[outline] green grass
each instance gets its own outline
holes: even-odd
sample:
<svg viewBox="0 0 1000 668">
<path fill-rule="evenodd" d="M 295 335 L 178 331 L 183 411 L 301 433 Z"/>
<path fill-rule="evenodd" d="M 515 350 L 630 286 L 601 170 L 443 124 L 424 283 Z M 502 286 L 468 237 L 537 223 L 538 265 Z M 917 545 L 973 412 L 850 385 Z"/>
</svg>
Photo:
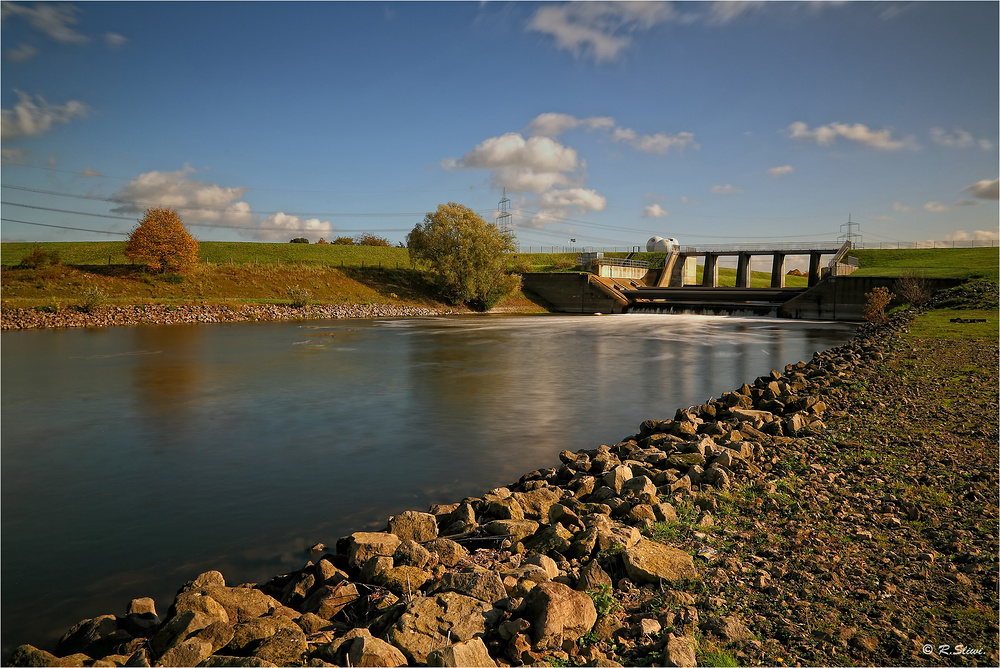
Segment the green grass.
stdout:
<svg viewBox="0 0 1000 668">
<path fill-rule="evenodd" d="M 1000 329 L 998 325 L 1000 313 L 997 309 L 989 310 L 949 309 L 937 309 L 922 313 L 912 324 L 905 336 L 917 339 L 925 339 L 972 340 L 995 344 L 1000 336 Z M 952 318 L 969 319 L 986 319 L 986 323 L 951 323 Z"/>
<path fill-rule="evenodd" d="M 391 247 L 245 242 L 201 242 L 199 248 L 199 261 L 212 264 L 286 264 L 295 263 L 320 264 L 338 267 L 355 267 L 412 268 L 407 249 Z M 56 251 L 64 265 L 126 265 L 131 263 L 124 255 L 125 241 L 113 242 L 50 242 L 38 244 L 44 251 Z M 5 266 L 16 266 L 24 255 L 28 255 L 36 243 L 0 243 L 0 262 Z"/>
<path fill-rule="evenodd" d="M 984 278 L 997 281 L 1000 274 L 1000 248 L 991 248 L 952 248 L 889 250 L 863 249 L 849 251 L 848 255 L 858 258 L 860 269 L 851 275 L 855 277 L 901 277 L 908 271 L 912 271 L 927 278 Z"/>
</svg>

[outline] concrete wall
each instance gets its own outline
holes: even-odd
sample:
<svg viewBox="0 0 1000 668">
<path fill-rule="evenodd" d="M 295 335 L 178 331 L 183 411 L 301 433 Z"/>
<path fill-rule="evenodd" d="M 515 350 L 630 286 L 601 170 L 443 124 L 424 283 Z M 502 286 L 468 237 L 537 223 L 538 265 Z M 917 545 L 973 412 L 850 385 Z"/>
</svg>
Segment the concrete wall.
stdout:
<svg viewBox="0 0 1000 668">
<path fill-rule="evenodd" d="M 590 282 L 590 274 L 584 273 L 522 273 L 523 287 L 542 298 L 554 310 L 567 313 L 612 313 L 620 310 L 615 300 Z"/>
<path fill-rule="evenodd" d="M 864 321 L 863 310 L 867 299 L 864 295 L 877 287 L 884 286 L 893 292 L 898 279 L 885 277 L 865 277 L 840 276 L 827 278 L 806 292 L 782 305 L 778 311 L 779 317 L 802 319 Z M 926 279 L 933 293 L 962 283 L 962 279 Z M 896 306 L 899 300 L 894 300 L 890 306 Z"/>
<path fill-rule="evenodd" d="M 648 269 L 644 267 L 632 267 L 612 265 L 606 265 L 602 264 L 597 267 L 597 275 L 603 277 L 618 278 L 638 280 L 642 280 L 647 273 Z"/>
</svg>

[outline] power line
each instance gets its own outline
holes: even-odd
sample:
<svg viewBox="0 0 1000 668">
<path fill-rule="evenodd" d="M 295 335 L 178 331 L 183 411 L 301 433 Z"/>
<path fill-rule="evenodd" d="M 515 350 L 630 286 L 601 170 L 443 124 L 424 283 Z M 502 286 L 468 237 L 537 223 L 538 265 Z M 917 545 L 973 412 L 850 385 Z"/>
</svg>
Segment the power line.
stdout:
<svg viewBox="0 0 1000 668">
<path fill-rule="evenodd" d="M 123 236 L 128 237 L 127 233 L 105 231 L 74 227 L 40 223 L 4 218 L 0 218 L 0 222 L 4 222 L 55 228 L 68 230 L 89 232 L 112 235 Z"/>
</svg>

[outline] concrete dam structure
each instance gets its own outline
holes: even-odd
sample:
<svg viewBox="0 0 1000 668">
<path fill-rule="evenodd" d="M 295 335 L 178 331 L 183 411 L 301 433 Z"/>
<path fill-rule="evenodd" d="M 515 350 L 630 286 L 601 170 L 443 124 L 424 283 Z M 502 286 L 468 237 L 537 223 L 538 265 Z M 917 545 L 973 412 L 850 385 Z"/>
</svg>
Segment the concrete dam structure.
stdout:
<svg viewBox="0 0 1000 668">
<path fill-rule="evenodd" d="M 524 287 L 547 301 L 554 310 L 569 313 L 610 313 L 643 312 L 754 315 L 801 319 L 862 321 L 866 293 L 879 286 L 893 288 L 895 278 L 853 278 L 849 275 L 857 266 L 844 259 L 851 243 L 784 244 L 762 246 L 685 248 L 676 245 L 668 254 L 662 268 L 650 270 L 648 264 L 630 259 L 605 258 L 599 253 L 583 254 L 579 260 L 585 272 L 556 274 L 523 274 Z M 808 287 L 790 288 L 785 286 L 785 260 L 788 255 L 809 256 Z M 771 280 L 768 288 L 750 288 L 750 259 L 761 255 L 771 255 Z M 718 265 L 721 257 L 736 257 L 736 286 L 719 286 Z M 934 289 L 949 287 L 962 281 L 956 280 L 932 281 Z M 701 282 L 695 279 L 698 258 L 705 258 Z M 823 256 L 833 256 L 824 266 L 821 261 Z"/>
</svg>

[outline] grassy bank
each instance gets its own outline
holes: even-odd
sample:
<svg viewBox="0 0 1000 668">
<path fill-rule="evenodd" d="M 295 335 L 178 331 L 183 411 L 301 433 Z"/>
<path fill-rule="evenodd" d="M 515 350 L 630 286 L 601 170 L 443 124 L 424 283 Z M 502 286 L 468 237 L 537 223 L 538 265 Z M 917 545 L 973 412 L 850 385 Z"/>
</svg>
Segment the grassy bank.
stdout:
<svg viewBox="0 0 1000 668">
<path fill-rule="evenodd" d="M 852 275 L 860 277 L 898 277 L 909 271 L 928 278 L 959 278 L 963 279 L 984 278 L 996 282 L 1000 273 L 1000 248 L 992 248 L 964 248 L 948 249 L 944 248 L 897 250 L 871 250 L 863 249 L 850 251 L 848 255 L 858 258 L 860 269 Z"/>
</svg>

